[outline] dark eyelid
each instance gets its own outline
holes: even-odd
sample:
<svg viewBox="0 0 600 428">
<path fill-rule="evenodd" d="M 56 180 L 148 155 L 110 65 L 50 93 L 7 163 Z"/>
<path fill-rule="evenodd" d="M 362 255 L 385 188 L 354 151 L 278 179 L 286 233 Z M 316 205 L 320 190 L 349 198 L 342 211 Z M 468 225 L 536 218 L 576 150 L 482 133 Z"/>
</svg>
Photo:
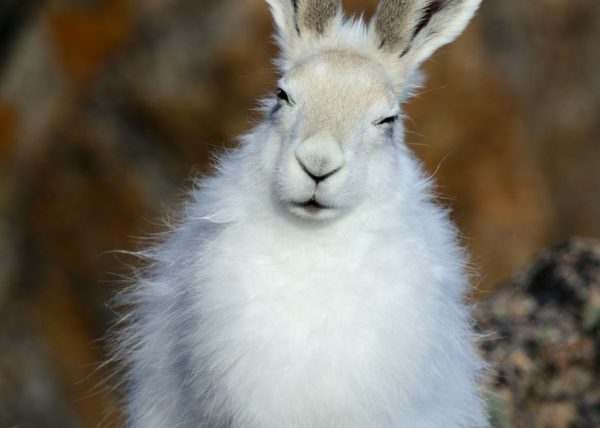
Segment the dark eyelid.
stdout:
<svg viewBox="0 0 600 428">
<path fill-rule="evenodd" d="M 292 103 L 286 91 L 285 91 L 281 88 L 277 88 L 276 93 L 277 98 L 291 105 Z"/>
<path fill-rule="evenodd" d="M 383 119 L 377 122 L 376 121 L 376 125 L 381 125 L 394 123 L 398 118 L 398 115 L 393 115 L 395 116 L 390 116 Z"/>
</svg>

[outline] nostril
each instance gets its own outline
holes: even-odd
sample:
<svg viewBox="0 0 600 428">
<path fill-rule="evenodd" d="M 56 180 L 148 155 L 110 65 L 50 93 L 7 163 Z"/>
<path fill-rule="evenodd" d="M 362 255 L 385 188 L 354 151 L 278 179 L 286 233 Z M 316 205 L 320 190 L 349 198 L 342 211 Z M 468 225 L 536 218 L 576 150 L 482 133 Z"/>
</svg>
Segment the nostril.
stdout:
<svg viewBox="0 0 600 428">
<path fill-rule="evenodd" d="M 316 174 L 312 172 L 299 160 L 298 161 L 299 163 L 304 172 L 316 182 L 317 184 L 327 179 L 337 173 L 341 168 L 342 167 L 339 167 L 325 173 Z"/>
</svg>

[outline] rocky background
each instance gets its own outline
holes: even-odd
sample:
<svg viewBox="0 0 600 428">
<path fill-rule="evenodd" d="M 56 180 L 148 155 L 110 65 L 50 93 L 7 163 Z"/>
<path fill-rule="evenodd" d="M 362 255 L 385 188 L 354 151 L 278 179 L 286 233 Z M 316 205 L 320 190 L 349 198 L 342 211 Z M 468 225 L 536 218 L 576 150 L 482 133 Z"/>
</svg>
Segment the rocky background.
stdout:
<svg viewBox="0 0 600 428">
<path fill-rule="evenodd" d="M 120 426 L 117 394 L 105 380 L 112 367 L 100 365 L 106 354 L 103 340 L 114 317 L 108 302 L 120 289 L 133 261 L 113 251 L 137 249 L 142 236 L 162 230 L 161 219 L 180 202 L 190 177 L 210 172 L 210 155 L 235 143 L 235 138 L 259 119 L 254 99 L 274 89 L 276 74 L 269 61 L 276 50 L 268 38 L 273 26 L 263 0 L 0 0 L 0 428 Z M 573 236 L 600 238 L 600 3 L 596 0 L 487 0 L 467 32 L 453 45 L 442 49 L 426 67 L 429 79 L 420 96 L 408 104 L 408 141 L 437 179 L 443 202 L 451 207 L 473 259 L 481 328 L 487 335 L 482 347 L 495 369 L 490 376 L 491 402 L 498 427 L 600 427 L 600 343 L 598 331 L 600 281 L 598 244 L 589 240 L 568 240 Z M 375 0 L 346 0 L 347 10 L 373 12 Z M 564 245 L 533 260 L 542 248 Z"/>
<path fill-rule="evenodd" d="M 536 260 L 509 282 L 502 284 L 492 296 L 477 306 L 476 315 L 482 336 L 481 349 L 484 356 L 492 365 L 486 385 L 492 415 L 496 427 L 542 428 L 547 427 L 600 427 L 600 241 L 578 238 L 542 252 Z"/>
</svg>

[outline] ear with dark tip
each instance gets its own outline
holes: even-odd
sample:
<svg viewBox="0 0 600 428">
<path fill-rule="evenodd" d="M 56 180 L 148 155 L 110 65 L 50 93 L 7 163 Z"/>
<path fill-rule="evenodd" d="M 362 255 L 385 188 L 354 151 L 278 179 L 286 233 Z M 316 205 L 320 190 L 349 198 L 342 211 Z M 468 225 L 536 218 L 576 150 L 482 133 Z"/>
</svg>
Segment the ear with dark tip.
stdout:
<svg viewBox="0 0 600 428">
<path fill-rule="evenodd" d="M 341 0 L 294 0 L 296 15 L 297 30 L 299 31 L 301 36 L 306 32 L 319 35 L 327 31 L 328 27 L 333 21 L 338 13 L 341 9 Z"/>
<path fill-rule="evenodd" d="M 479 6 L 481 0 L 382 0 L 374 18 L 374 29 L 381 48 L 385 51 L 402 57 L 416 68 L 435 51 L 440 47 L 454 40 L 464 29 Z"/>
<path fill-rule="evenodd" d="M 375 30 L 380 44 L 380 48 L 391 53 L 404 53 L 407 49 L 414 36 L 415 30 L 418 26 L 424 15 L 424 9 L 427 4 L 427 1 L 391 0 L 384 0 L 379 3 L 374 19 L 375 23 Z"/>
<path fill-rule="evenodd" d="M 325 33 L 329 28 L 342 8 L 341 4 L 341 0 L 266 0 L 271 10 L 277 30 L 277 41 L 284 53 L 291 47 L 296 46 L 301 39 L 311 36 L 318 36 Z"/>
<path fill-rule="evenodd" d="M 296 10 L 296 0 L 265 0 L 271 11 L 277 32 L 277 39 L 282 48 L 294 38 L 297 34 L 297 27 L 295 22 Z"/>
</svg>

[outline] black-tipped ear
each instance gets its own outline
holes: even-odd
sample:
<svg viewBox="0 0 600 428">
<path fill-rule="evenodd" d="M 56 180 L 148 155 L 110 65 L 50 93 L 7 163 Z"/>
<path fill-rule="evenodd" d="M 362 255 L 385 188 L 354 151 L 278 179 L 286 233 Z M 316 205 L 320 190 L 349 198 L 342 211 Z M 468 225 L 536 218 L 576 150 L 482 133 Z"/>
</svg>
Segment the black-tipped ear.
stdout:
<svg viewBox="0 0 600 428">
<path fill-rule="evenodd" d="M 380 43 L 380 48 L 388 52 L 398 53 L 402 53 L 406 51 L 414 36 L 415 31 L 424 14 L 424 8 L 427 4 L 427 1 L 389 0 L 382 0 L 379 5 L 374 18 L 377 37 Z"/>
<path fill-rule="evenodd" d="M 403 57 L 413 65 L 417 67 L 436 50 L 443 45 L 452 41 L 461 33 L 479 6 L 481 0 L 382 0 L 374 18 L 374 29 L 381 48 L 387 52 Z"/>
<path fill-rule="evenodd" d="M 324 33 L 335 18 L 338 13 L 341 9 L 341 0 L 294 0 L 297 28 L 301 33 L 306 32 L 319 35 Z"/>
<path fill-rule="evenodd" d="M 271 11 L 277 31 L 278 39 L 279 43 L 289 42 L 291 38 L 295 36 L 297 32 L 297 26 L 295 21 L 296 9 L 296 4 L 294 0 L 266 0 L 267 3 Z"/>
<path fill-rule="evenodd" d="M 284 51 L 288 47 L 293 46 L 304 37 L 317 36 L 326 32 L 341 9 L 341 0 L 266 0 L 271 10 L 277 30 L 279 44 Z"/>
</svg>

